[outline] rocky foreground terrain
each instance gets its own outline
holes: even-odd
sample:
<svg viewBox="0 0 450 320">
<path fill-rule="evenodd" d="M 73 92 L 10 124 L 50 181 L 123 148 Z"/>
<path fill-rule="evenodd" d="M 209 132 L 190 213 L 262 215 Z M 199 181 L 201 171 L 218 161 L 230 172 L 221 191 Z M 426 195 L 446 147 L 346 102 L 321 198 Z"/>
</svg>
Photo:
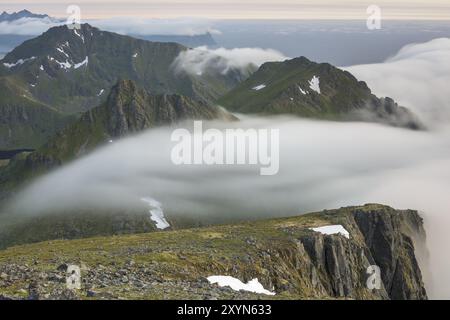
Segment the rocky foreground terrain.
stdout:
<svg viewBox="0 0 450 320">
<path fill-rule="evenodd" d="M 420 251 L 424 251 L 425 237 L 422 220 L 415 210 L 397 210 L 381 205 L 370 204 L 365 206 L 343 208 L 293 217 L 203 228 L 73 240 L 62 240 L 12 247 L 0 252 L 0 298 L 5 299 L 334 299 L 338 298 L 361 299 L 426 299 L 427 297 L 416 255 Z M 216 275 L 232 276 L 246 283 L 255 278 L 268 290 L 276 295 L 267 295 L 235 290 L 228 287 L 210 283 L 206 278 Z M 68 290 L 66 285 L 67 269 L 70 264 L 81 267 L 81 289 Z M 367 268 L 372 265 L 380 266 L 382 282 L 380 289 L 369 289 Z M 327 234 L 310 229 L 339 224 L 347 233 Z"/>
</svg>

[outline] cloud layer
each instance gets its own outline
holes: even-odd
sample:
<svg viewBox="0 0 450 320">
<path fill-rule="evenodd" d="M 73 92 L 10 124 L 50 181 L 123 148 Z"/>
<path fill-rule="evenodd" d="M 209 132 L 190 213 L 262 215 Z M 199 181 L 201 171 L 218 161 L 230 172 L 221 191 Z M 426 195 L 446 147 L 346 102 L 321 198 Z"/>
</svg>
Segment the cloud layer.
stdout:
<svg viewBox="0 0 450 320">
<path fill-rule="evenodd" d="M 174 65 L 177 71 L 184 71 L 195 75 L 199 75 L 212 70 L 225 74 L 234 70 L 238 70 L 245 73 L 250 68 L 256 68 L 269 61 L 283 61 L 289 59 L 281 53 L 272 49 L 250 48 L 241 48 L 227 49 L 223 48 L 213 49 L 209 49 L 206 47 L 200 47 L 182 52 L 175 60 Z"/>
<path fill-rule="evenodd" d="M 358 79 L 366 81 L 375 94 L 382 96 L 390 96 L 403 105 L 415 111 L 425 121 L 430 125 L 450 123 L 450 92 L 447 87 L 450 82 L 450 38 L 441 38 L 425 43 L 408 45 L 402 49 L 394 56 L 383 63 L 377 64 L 353 66 L 345 69 L 355 75 Z"/>
<path fill-rule="evenodd" d="M 158 19 L 122 18 L 119 17 L 115 18 L 82 21 L 90 24 L 103 30 L 130 35 L 194 35 L 203 34 L 207 32 L 214 34 L 219 33 L 219 31 L 211 27 L 210 22 L 205 19 L 182 18 L 176 19 Z M 64 20 L 47 19 L 23 18 L 10 22 L 0 22 L 0 34 L 35 35 L 39 35 L 52 27 L 65 23 Z"/>
</svg>

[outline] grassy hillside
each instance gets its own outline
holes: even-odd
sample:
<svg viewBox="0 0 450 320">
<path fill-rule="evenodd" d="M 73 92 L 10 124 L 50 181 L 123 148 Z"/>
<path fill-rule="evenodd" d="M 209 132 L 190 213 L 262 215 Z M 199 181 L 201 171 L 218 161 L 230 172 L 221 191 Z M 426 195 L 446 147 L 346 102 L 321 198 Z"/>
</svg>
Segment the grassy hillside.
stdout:
<svg viewBox="0 0 450 320">
<path fill-rule="evenodd" d="M 54 241 L 10 248 L 0 252 L 0 296 L 24 298 L 33 293 L 42 299 L 54 298 L 109 299 L 252 299 L 261 298 L 290 299 L 333 298 L 382 299 L 397 294 L 390 289 L 401 286 L 411 297 L 422 298 L 420 272 L 416 270 L 414 252 L 411 257 L 406 251 L 408 247 L 407 235 L 414 231 L 419 236 L 422 225 L 415 211 L 399 211 L 380 205 L 367 205 L 362 207 L 353 207 L 308 214 L 302 216 L 193 229 L 122 236 L 93 238 L 68 241 Z M 275 296 L 260 295 L 218 287 L 209 283 L 205 278 L 214 275 L 229 275 L 246 282 L 257 277 L 265 288 L 276 292 Z M 386 279 L 386 290 L 372 291 L 366 288 L 365 268 L 375 262 L 371 259 L 385 260 L 381 265 L 389 275 L 390 271 L 389 264 L 395 260 L 401 274 L 393 280 Z M 65 270 L 68 264 L 76 264 L 82 268 L 83 285 L 81 290 L 73 292 L 65 290 Z M 341 224 L 350 234 L 349 240 L 341 235 L 324 235 L 308 228 Z M 374 236 L 392 240 L 389 246 L 382 245 L 374 250 L 368 243 L 370 234 Z M 364 232 L 364 222 L 369 222 L 378 228 L 375 232 Z"/>
<path fill-rule="evenodd" d="M 50 137 L 56 132 L 75 119 L 75 117 L 67 116 L 47 105 L 40 102 L 33 97 L 28 90 L 24 89 L 21 83 L 12 78 L 0 78 L 0 148 L 4 149 L 36 148 L 40 146 Z"/>
</svg>

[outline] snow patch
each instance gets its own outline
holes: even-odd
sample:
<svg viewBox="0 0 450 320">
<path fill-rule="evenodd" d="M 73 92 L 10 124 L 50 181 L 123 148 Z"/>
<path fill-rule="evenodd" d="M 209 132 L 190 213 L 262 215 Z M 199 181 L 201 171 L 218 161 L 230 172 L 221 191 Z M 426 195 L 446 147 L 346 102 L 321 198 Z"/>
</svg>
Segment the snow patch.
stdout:
<svg viewBox="0 0 450 320">
<path fill-rule="evenodd" d="M 165 229 L 169 227 L 170 227 L 170 225 L 165 218 L 162 208 L 162 204 L 155 200 L 151 198 L 142 198 L 141 200 L 146 203 L 152 208 L 149 210 L 151 217 L 150 215 L 150 219 L 156 223 L 156 227 L 159 229 Z"/>
<path fill-rule="evenodd" d="M 69 58 L 69 55 L 61 48 L 57 47 L 56 49 L 58 49 L 56 50 L 63 54 L 68 58 Z"/>
<path fill-rule="evenodd" d="M 43 65 L 40 65 L 40 70 L 43 71 L 44 71 L 44 69 Z"/>
<path fill-rule="evenodd" d="M 74 65 L 74 69 L 77 69 L 85 65 L 88 65 L 89 58 L 86 55 L 86 57 L 83 61 L 79 63 Z"/>
<path fill-rule="evenodd" d="M 232 289 L 236 291 L 242 290 L 261 294 L 270 295 L 275 295 L 275 292 L 267 291 L 258 280 L 257 278 L 254 279 L 246 283 L 246 284 L 236 278 L 229 276 L 211 276 L 206 279 L 212 284 L 217 284 L 221 287 L 228 286 Z"/>
<path fill-rule="evenodd" d="M 320 82 L 319 77 L 315 76 L 313 76 L 313 78 L 309 81 L 310 89 L 317 92 L 317 93 L 321 94 L 320 86 Z"/>
<path fill-rule="evenodd" d="M 101 96 L 104 92 L 104 89 L 101 89 L 97 95 L 97 96 Z"/>
<path fill-rule="evenodd" d="M 66 70 L 71 68 L 72 66 L 72 64 L 66 60 L 65 62 L 61 62 L 52 57 L 48 57 L 50 61 L 53 61 L 57 63 L 60 67 L 60 68 L 65 69 L 66 69 Z"/>
<path fill-rule="evenodd" d="M 349 232 L 341 225 L 328 225 L 330 226 L 325 226 L 314 228 L 310 228 L 310 230 L 323 234 L 327 235 L 340 234 L 349 239 Z"/>
<path fill-rule="evenodd" d="M 77 29 L 75 28 L 73 29 L 75 34 L 79 37 L 81 38 L 83 43 L 85 42 L 84 36 L 82 34 L 78 33 Z"/>
<path fill-rule="evenodd" d="M 15 62 L 16 63 L 3 63 L 4 66 L 8 68 L 12 68 L 17 66 L 20 65 L 24 64 L 25 62 L 30 61 L 35 59 L 37 58 L 33 56 L 33 57 L 28 58 L 24 59 L 20 59 Z"/>
<path fill-rule="evenodd" d="M 298 87 L 299 91 L 304 95 L 306 95 L 308 92 L 304 90 L 299 86 Z"/>
<path fill-rule="evenodd" d="M 258 91 L 265 88 L 267 86 L 265 84 L 261 84 L 261 85 L 256 86 L 251 89 Z"/>
<path fill-rule="evenodd" d="M 138 57 L 138 53 L 136 53 L 131 57 L 136 58 Z"/>
</svg>

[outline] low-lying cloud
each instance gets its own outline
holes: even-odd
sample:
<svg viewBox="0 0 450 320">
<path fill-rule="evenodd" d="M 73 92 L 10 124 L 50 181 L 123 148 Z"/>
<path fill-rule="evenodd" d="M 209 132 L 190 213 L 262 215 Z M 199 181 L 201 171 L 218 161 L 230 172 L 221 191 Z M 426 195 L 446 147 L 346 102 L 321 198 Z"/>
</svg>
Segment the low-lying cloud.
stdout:
<svg viewBox="0 0 450 320">
<path fill-rule="evenodd" d="M 212 27 L 210 21 L 205 19 L 184 18 L 174 19 L 151 19 L 119 17 L 106 19 L 82 20 L 82 23 L 88 23 L 103 30 L 128 35 L 185 35 L 190 36 L 208 33 L 217 34 L 221 32 Z M 42 18 L 44 19 L 34 18 L 23 18 L 19 20 L 0 22 L 0 34 L 33 35 L 39 35 L 51 28 L 66 23 L 66 20 L 62 19 Z"/>
<path fill-rule="evenodd" d="M 345 68 L 359 79 L 367 82 L 369 86 L 377 95 L 393 97 L 400 104 L 413 110 L 429 125 L 446 124 L 450 122 L 450 92 L 447 87 L 450 82 L 450 38 L 440 38 L 425 43 L 409 45 L 403 48 L 394 56 L 389 59 L 385 63 L 354 66 Z"/>
<path fill-rule="evenodd" d="M 236 71 L 247 72 L 249 68 L 254 69 L 269 61 L 283 61 L 289 59 L 281 53 L 272 49 L 250 48 L 241 48 L 227 49 L 223 48 L 213 49 L 209 49 L 206 47 L 200 47 L 182 52 L 175 60 L 174 65 L 177 71 L 184 71 L 196 75 L 200 75 L 207 71 L 213 70 L 222 74 L 225 74 L 231 71 Z"/>
<path fill-rule="evenodd" d="M 9 21 L 0 22 L 0 34 L 28 35 L 39 35 L 51 28 L 62 24 L 62 22 L 47 18 L 23 18 L 9 22 Z"/>
</svg>

